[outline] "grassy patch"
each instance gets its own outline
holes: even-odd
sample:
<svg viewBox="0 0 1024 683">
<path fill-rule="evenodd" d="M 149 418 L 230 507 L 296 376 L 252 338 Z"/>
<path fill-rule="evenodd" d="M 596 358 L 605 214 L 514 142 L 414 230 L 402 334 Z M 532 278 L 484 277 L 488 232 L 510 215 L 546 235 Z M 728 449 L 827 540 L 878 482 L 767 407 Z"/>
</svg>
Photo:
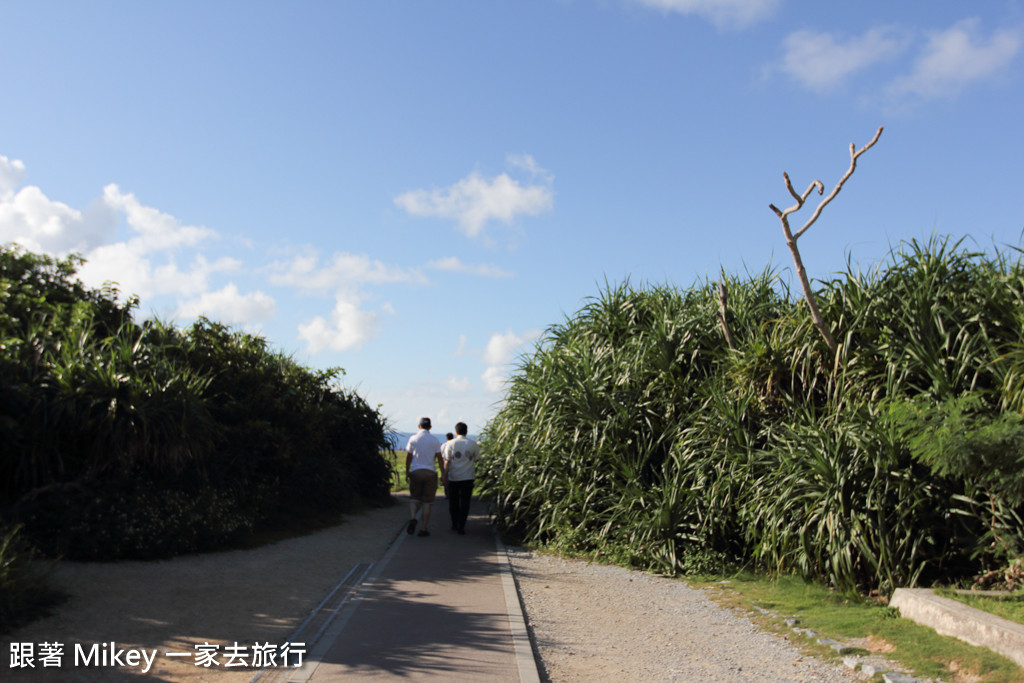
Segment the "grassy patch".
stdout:
<svg viewBox="0 0 1024 683">
<path fill-rule="evenodd" d="M 407 453 L 403 450 L 398 450 L 394 451 L 383 451 L 382 454 L 391 462 L 393 467 L 392 484 L 392 492 L 408 490 L 408 484 L 405 474 L 405 464 Z"/>
<path fill-rule="evenodd" d="M 969 606 L 1024 625 L 1024 594 L 1018 593 L 1006 595 L 986 595 L 957 593 L 951 590 L 939 590 L 935 592 L 943 597 L 956 600 Z"/>
<path fill-rule="evenodd" d="M 742 609 L 758 607 L 774 611 L 780 618 L 769 617 L 753 611 L 752 618 L 764 627 L 787 635 L 790 639 L 818 655 L 835 656 L 832 651 L 810 639 L 794 634 L 782 619 L 789 616 L 799 617 L 799 626 L 818 632 L 820 636 L 857 644 L 864 650 L 863 654 L 876 653 L 911 670 L 918 676 L 944 680 L 992 683 L 1024 681 L 1024 672 L 1010 660 L 986 649 L 969 645 L 953 638 L 939 635 L 935 631 L 898 616 L 895 611 L 879 602 L 841 595 L 816 585 L 811 585 L 792 575 L 774 580 L 746 574 L 730 577 L 726 583 L 688 579 L 688 583 L 705 588 L 719 604 Z"/>
</svg>

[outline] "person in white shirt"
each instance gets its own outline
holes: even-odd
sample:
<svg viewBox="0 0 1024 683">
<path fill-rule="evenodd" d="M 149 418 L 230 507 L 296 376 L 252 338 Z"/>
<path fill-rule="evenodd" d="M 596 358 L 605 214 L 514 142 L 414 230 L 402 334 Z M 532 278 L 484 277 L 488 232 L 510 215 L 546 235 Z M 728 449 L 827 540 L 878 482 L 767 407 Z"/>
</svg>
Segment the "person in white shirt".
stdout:
<svg viewBox="0 0 1024 683">
<path fill-rule="evenodd" d="M 460 422 L 455 425 L 456 438 L 446 443 L 442 451 L 442 481 L 447 482 L 449 507 L 452 525 L 452 529 L 461 535 L 465 535 L 465 527 L 468 517 L 475 476 L 475 465 L 480 456 L 479 446 L 472 440 L 467 437 L 468 429 L 466 423 Z"/>
<path fill-rule="evenodd" d="M 410 438 L 406 446 L 406 473 L 411 498 L 410 509 L 410 518 L 407 524 L 407 534 L 413 534 L 417 529 L 417 515 L 422 507 L 422 523 L 418 535 L 422 537 L 429 536 L 429 526 L 431 503 L 435 500 L 438 483 L 437 468 L 443 470 L 440 442 L 430 433 L 431 419 L 425 416 L 419 422 L 419 431 Z"/>
</svg>

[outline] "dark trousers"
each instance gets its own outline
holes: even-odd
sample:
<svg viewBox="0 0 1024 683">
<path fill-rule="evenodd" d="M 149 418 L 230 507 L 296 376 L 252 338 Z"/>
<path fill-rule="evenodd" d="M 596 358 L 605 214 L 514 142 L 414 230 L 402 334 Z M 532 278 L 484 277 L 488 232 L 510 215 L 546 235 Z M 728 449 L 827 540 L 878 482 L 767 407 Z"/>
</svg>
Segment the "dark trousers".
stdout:
<svg viewBox="0 0 1024 683">
<path fill-rule="evenodd" d="M 453 528 L 457 530 L 464 530 L 469 513 L 470 503 L 474 482 L 474 480 L 465 480 L 461 481 L 448 481 L 448 494 L 449 510 Z"/>
</svg>

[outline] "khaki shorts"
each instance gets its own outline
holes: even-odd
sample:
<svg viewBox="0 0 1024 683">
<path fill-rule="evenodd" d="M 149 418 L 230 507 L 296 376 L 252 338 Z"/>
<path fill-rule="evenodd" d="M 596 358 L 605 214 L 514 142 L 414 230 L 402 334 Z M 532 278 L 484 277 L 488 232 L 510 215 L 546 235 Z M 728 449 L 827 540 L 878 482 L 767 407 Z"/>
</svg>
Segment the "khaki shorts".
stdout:
<svg viewBox="0 0 1024 683">
<path fill-rule="evenodd" d="M 429 503 L 435 500 L 438 483 L 438 477 L 436 471 L 423 469 L 411 471 L 409 478 L 409 483 L 410 497 L 421 502 Z"/>
</svg>

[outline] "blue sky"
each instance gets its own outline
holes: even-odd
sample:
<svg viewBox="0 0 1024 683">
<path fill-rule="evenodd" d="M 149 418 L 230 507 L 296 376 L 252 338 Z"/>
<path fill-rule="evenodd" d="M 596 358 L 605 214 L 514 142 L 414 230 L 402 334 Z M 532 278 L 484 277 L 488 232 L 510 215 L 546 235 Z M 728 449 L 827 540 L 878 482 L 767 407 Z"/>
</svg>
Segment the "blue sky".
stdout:
<svg viewBox="0 0 1024 683">
<path fill-rule="evenodd" d="M 208 1 L 190 2 L 0 0 L 0 239 L 59 256 L 76 250 L 88 259 L 81 278 L 96 287 L 109 280 L 142 298 L 141 312 L 185 325 L 201 314 L 262 335 L 307 366 L 345 368 L 345 383 L 381 409 L 397 430 L 412 431 L 420 414 L 433 417 L 439 432 L 462 419 L 477 433 L 496 410 L 510 363 L 549 326 L 574 313 L 608 281 L 679 285 L 773 264 L 791 278 L 791 262 L 772 203 L 789 206 L 783 171 L 800 191 L 817 178 L 830 189 L 849 165 L 849 144 L 863 145 L 884 125 L 883 137 L 859 161 L 857 172 L 800 243 L 811 278 L 826 279 L 852 262 L 869 268 L 900 241 L 938 233 L 972 237 L 978 246 L 1020 244 L 1024 219 L 1024 2 L 997 0 L 975 3 L 923 0 L 832 3 L 773 0 Z"/>
</svg>

